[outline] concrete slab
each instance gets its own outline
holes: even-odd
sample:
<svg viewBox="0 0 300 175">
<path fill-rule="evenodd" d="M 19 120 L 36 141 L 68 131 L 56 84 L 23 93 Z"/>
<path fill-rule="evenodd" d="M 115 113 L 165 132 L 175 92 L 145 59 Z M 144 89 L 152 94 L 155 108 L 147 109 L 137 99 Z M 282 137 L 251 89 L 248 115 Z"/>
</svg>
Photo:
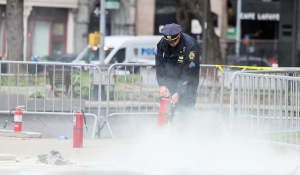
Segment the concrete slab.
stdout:
<svg viewBox="0 0 300 175">
<path fill-rule="evenodd" d="M 19 132 L 15 132 L 12 130 L 0 130 L 0 136 L 12 137 L 23 138 L 41 138 L 41 133 L 35 132 L 29 132 L 25 131 Z"/>
<path fill-rule="evenodd" d="M 0 162 L 3 161 L 15 161 L 16 160 L 16 156 L 15 156 L 11 154 L 0 154 Z"/>
</svg>

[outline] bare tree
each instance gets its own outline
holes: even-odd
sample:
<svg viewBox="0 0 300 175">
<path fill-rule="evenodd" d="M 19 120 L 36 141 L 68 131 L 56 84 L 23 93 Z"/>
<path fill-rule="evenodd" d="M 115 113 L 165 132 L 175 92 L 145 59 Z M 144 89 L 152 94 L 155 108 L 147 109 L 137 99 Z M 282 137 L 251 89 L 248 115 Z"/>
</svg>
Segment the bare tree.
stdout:
<svg viewBox="0 0 300 175">
<path fill-rule="evenodd" d="M 7 33 L 6 38 L 8 47 L 7 48 L 8 51 L 7 56 L 8 60 L 17 61 L 22 61 L 23 59 L 23 48 L 24 36 L 23 31 L 24 33 L 23 24 L 23 20 L 24 0 L 6 0 L 6 26 Z M 16 68 L 18 68 L 15 66 L 10 67 L 12 68 L 11 72 L 17 72 Z"/>
<path fill-rule="evenodd" d="M 187 28 L 186 25 L 190 24 L 189 21 L 191 21 L 191 16 L 193 16 L 197 19 L 198 19 L 202 27 L 203 25 L 204 27 L 204 22 L 203 18 L 204 16 L 204 0 L 174 0 L 175 2 L 177 22 L 183 26 L 183 30 L 185 33 Z M 208 4 L 207 25 L 207 41 L 206 64 L 222 64 L 220 41 L 218 36 L 216 34 L 214 28 L 210 0 L 208 0 Z"/>
</svg>

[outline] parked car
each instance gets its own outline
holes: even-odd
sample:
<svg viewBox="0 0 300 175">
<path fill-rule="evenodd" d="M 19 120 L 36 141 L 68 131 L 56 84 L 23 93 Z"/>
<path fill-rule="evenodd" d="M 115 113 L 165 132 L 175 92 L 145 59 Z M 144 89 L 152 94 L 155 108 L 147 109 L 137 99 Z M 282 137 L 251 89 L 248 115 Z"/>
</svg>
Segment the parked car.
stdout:
<svg viewBox="0 0 300 175">
<path fill-rule="evenodd" d="M 228 55 L 227 57 L 223 58 L 223 62 L 227 65 L 231 65 L 248 66 L 266 67 L 270 67 L 272 66 L 269 61 L 269 60 L 265 58 L 255 57 L 250 55 L 248 56 L 240 56 L 238 57 L 234 55 Z"/>
<path fill-rule="evenodd" d="M 58 55 L 50 56 L 45 56 L 41 57 L 33 55 L 31 58 L 31 61 L 38 62 L 56 62 L 71 63 L 77 56 L 77 54 L 62 54 Z M 33 74 L 40 73 L 44 71 L 45 67 L 44 65 L 37 65 L 37 66 L 34 64 L 29 64 L 28 67 L 28 73 Z"/>
</svg>

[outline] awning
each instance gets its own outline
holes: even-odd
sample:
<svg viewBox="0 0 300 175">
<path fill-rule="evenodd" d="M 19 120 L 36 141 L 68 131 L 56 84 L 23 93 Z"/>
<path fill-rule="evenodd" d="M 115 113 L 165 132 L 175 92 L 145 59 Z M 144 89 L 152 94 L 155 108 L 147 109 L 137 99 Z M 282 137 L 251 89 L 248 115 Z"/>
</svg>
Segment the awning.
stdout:
<svg viewBox="0 0 300 175">
<path fill-rule="evenodd" d="M 244 13 L 248 12 L 261 13 L 280 13 L 280 2 L 271 2 L 253 1 L 247 1 L 243 0 L 242 7 L 242 12 Z"/>
<path fill-rule="evenodd" d="M 242 7 L 241 12 L 242 10 L 242 14 L 241 16 L 242 20 L 250 20 L 269 21 L 279 21 L 280 17 L 280 2 L 270 2 L 254 1 L 250 1 L 242 0 Z M 236 0 L 232 0 L 231 2 L 234 11 L 237 11 L 237 2 Z"/>
</svg>

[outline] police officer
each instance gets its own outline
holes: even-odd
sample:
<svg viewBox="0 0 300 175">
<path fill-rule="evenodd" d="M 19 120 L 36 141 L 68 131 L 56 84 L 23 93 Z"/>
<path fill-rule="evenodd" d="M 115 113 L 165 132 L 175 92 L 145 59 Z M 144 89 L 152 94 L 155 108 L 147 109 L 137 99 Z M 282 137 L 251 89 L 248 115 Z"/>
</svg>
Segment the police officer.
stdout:
<svg viewBox="0 0 300 175">
<path fill-rule="evenodd" d="M 173 107 L 185 109 L 190 109 L 194 107 L 196 100 L 196 93 L 199 82 L 199 77 L 200 63 L 199 59 L 200 51 L 200 47 L 198 43 L 195 39 L 188 35 L 182 32 L 182 28 L 180 25 L 172 23 L 174 24 L 167 24 L 161 29 L 161 33 L 164 35 L 157 45 L 157 51 L 155 60 L 156 73 L 156 77 L 158 82 L 160 94 L 161 97 L 171 95 L 171 102 Z"/>
</svg>

